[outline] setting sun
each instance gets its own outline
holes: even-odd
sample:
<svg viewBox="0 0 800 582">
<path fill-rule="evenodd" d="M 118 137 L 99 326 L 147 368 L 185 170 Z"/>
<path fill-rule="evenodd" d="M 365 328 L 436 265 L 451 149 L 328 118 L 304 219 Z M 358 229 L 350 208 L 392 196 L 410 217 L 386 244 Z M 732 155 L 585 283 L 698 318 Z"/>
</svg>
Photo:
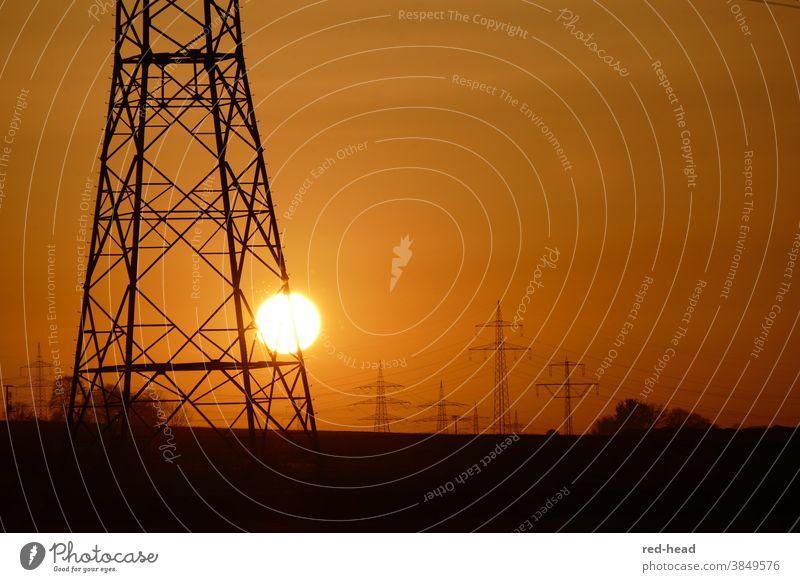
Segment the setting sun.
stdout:
<svg viewBox="0 0 800 582">
<path fill-rule="evenodd" d="M 317 337 L 320 330 L 320 318 L 317 310 L 313 303 L 302 295 L 297 293 L 286 294 L 280 293 L 263 302 L 257 313 L 256 320 L 260 340 L 264 342 L 270 350 L 285 354 L 294 353 L 299 349 L 304 349 L 310 346 Z"/>
</svg>

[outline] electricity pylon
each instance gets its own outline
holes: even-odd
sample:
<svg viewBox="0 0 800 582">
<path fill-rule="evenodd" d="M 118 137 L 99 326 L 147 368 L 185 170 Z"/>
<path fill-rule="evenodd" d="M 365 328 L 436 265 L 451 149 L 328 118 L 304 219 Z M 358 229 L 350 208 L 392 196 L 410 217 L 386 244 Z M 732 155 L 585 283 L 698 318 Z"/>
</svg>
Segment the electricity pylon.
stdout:
<svg viewBox="0 0 800 582">
<path fill-rule="evenodd" d="M 472 415 L 472 430 L 473 434 L 480 434 L 480 421 L 485 419 L 485 417 L 478 414 L 477 402 L 474 402 L 473 410 Z"/>
<path fill-rule="evenodd" d="M 444 382 L 440 381 L 439 396 L 438 401 L 419 405 L 420 408 L 426 408 L 436 407 L 436 415 L 419 419 L 414 422 L 430 422 L 435 420 L 436 424 L 436 433 L 447 433 L 449 423 L 447 410 L 448 406 L 458 408 L 467 406 L 462 403 L 450 401 L 445 398 L 443 383 Z"/>
<path fill-rule="evenodd" d="M 437 403 L 436 432 L 443 432 L 447 430 L 447 403 L 444 396 L 443 382 L 440 381 L 439 399 Z"/>
<path fill-rule="evenodd" d="M 514 410 L 513 432 L 513 433 L 518 434 L 521 432 L 521 426 L 518 419 L 518 411 Z"/>
<path fill-rule="evenodd" d="M 388 383 L 384 379 L 382 362 L 378 368 L 376 383 L 358 386 L 356 390 L 375 390 L 374 416 L 360 418 L 363 420 L 373 420 L 373 432 L 390 432 L 390 422 L 402 420 L 402 418 L 390 415 L 388 409 L 390 405 L 408 405 L 408 402 L 387 396 L 386 389 L 402 389 L 404 386 L 394 383 Z M 350 405 L 355 406 L 365 404 L 362 402 L 358 402 Z"/>
<path fill-rule="evenodd" d="M 494 353 L 495 364 L 493 398 L 493 429 L 496 434 L 507 434 L 510 427 L 508 416 L 509 397 L 506 352 L 529 352 L 531 348 L 507 342 L 504 331 L 505 327 L 512 327 L 512 323 L 502 319 L 500 303 L 498 300 L 496 308 L 496 315 L 494 320 L 484 324 L 475 325 L 477 329 L 495 328 L 495 339 L 492 343 L 470 348 L 471 351 L 490 351 Z"/>
<path fill-rule="evenodd" d="M 599 395 L 599 383 L 595 382 L 580 382 L 576 383 L 571 381 L 572 372 L 576 369 L 580 369 L 582 374 L 585 375 L 585 367 L 583 363 L 570 362 L 566 356 L 564 362 L 555 362 L 548 365 L 548 375 L 552 375 L 552 367 L 563 367 L 564 371 L 564 380 L 559 383 L 536 383 L 537 395 L 540 387 L 546 388 L 553 398 L 560 398 L 564 400 L 564 421 L 565 433 L 568 435 L 573 435 L 572 411 L 572 397 L 582 398 L 593 386 Z"/>
<path fill-rule="evenodd" d="M 46 419 L 49 406 L 49 392 L 52 387 L 52 382 L 50 382 L 50 372 L 55 366 L 51 363 L 43 360 L 41 350 L 41 344 L 37 342 L 37 356 L 35 360 L 26 365 L 21 367 L 21 374 L 28 376 L 34 415 L 37 419 Z"/>
<path fill-rule="evenodd" d="M 10 420 L 13 410 L 13 390 L 14 386 L 9 384 L 5 384 L 0 381 L 0 388 L 2 388 L 3 403 L 5 419 L 6 421 Z"/>
<path fill-rule="evenodd" d="M 100 171 L 67 419 L 74 435 L 83 427 L 97 436 L 130 432 L 148 423 L 141 413 L 148 406 L 168 404 L 171 410 L 165 423 L 188 409 L 222 435 L 246 427 L 251 447 L 256 445 L 256 430 L 302 431 L 315 434 L 316 427 L 302 351 L 282 355 L 267 348 L 259 339 L 255 321 L 256 304 L 277 293 L 289 294 L 289 281 L 244 59 L 238 0 L 117 0 L 112 80 L 100 160 Z"/>
</svg>

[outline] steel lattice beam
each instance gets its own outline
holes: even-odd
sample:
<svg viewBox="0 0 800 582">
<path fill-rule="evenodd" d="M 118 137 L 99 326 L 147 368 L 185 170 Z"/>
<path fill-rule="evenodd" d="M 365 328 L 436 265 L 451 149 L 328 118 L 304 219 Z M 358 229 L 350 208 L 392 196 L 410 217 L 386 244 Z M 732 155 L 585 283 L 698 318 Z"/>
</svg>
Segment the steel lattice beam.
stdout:
<svg viewBox="0 0 800 582">
<path fill-rule="evenodd" d="M 317 431 L 302 352 L 286 356 L 270 352 L 258 339 L 254 316 L 257 303 L 275 293 L 289 293 L 289 282 L 244 60 L 238 1 L 117 0 L 113 71 L 86 277 L 68 417 L 73 433 L 87 427 L 102 434 L 130 428 L 139 402 L 144 403 L 157 391 L 161 402 L 176 403 L 170 417 L 188 408 L 219 430 L 247 427 L 253 444 L 258 429 Z M 204 299 L 193 303 L 179 274 L 194 262 L 203 269 Z"/>
</svg>

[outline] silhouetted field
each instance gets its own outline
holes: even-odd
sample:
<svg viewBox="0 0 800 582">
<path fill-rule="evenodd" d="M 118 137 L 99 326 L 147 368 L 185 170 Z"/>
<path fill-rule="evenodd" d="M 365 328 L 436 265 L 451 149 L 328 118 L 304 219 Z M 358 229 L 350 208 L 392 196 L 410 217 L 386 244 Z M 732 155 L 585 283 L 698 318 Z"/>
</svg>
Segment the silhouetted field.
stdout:
<svg viewBox="0 0 800 582">
<path fill-rule="evenodd" d="M 80 443 L 76 450 L 67 442 L 62 424 L 0 423 L 0 518 L 5 531 L 419 531 L 630 531 L 797 531 L 800 514 L 800 439 L 795 430 L 782 428 L 673 433 L 629 434 L 617 438 L 520 436 L 516 441 L 499 436 L 391 434 L 324 432 L 319 434 L 319 454 L 299 448 L 312 444 L 300 434 L 292 444 L 273 434 L 265 441 L 261 461 L 207 429 L 176 429 L 173 463 L 162 458 L 163 439 L 103 446 Z"/>
</svg>

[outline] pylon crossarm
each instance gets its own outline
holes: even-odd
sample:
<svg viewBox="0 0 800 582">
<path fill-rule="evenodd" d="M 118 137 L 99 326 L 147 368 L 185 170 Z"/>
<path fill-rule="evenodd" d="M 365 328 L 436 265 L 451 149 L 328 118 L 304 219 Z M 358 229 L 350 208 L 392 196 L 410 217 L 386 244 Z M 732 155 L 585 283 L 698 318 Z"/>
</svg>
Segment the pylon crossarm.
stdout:
<svg viewBox="0 0 800 582">
<path fill-rule="evenodd" d="M 498 320 L 500 321 L 494 320 L 496 321 L 491 321 L 486 323 L 480 324 L 476 324 L 475 328 L 479 330 L 490 328 L 497 328 L 501 327 L 503 328 L 508 327 L 512 327 L 513 323 L 508 321 L 502 320 Z"/>
<path fill-rule="evenodd" d="M 469 348 L 469 351 L 489 351 L 494 352 L 498 349 L 496 344 L 492 343 L 493 344 L 486 344 Z"/>
</svg>

